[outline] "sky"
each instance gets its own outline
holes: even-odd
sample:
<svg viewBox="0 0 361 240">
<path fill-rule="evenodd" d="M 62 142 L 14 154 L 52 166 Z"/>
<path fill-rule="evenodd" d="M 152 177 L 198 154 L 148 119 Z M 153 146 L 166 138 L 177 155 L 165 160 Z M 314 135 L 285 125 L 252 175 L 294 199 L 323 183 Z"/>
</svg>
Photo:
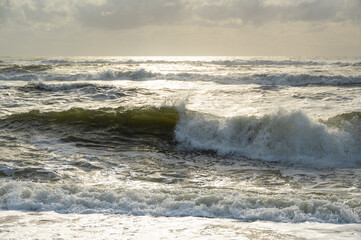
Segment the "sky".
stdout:
<svg viewBox="0 0 361 240">
<path fill-rule="evenodd" d="M 212 56 L 222 55 L 255 56 L 361 56 L 361 0 L 0 0 L 0 56 L 146 56 L 150 55 L 161 56 L 166 55 L 189 56 L 201 55 Z"/>
</svg>

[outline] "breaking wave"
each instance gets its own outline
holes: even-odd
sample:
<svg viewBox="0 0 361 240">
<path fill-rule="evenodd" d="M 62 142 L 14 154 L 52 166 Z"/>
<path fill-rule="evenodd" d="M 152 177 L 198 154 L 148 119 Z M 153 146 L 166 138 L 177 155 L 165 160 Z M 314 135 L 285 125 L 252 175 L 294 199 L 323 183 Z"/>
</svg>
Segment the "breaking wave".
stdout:
<svg viewBox="0 0 361 240">
<path fill-rule="evenodd" d="M 196 113 L 193 115 L 182 115 L 175 131 L 176 138 L 180 145 L 183 149 L 214 151 L 220 155 L 228 155 L 243 156 L 253 159 L 260 159 L 266 161 L 271 161 L 282 162 L 292 164 L 302 164 L 312 166 L 348 166 L 356 164 L 361 164 L 361 143 L 360 139 L 361 129 L 361 121 L 359 113 L 352 117 L 348 114 L 344 115 L 339 115 L 333 118 L 340 122 L 339 126 L 332 124 L 335 120 L 330 119 L 326 121 L 327 125 L 313 121 L 300 111 L 294 112 L 288 112 L 281 109 L 279 112 L 258 118 L 241 116 L 227 119 L 214 117 Z"/>
<path fill-rule="evenodd" d="M 334 76 L 302 74 L 256 74 L 248 75 L 230 74 L 226 75 L 191 73 L 170 73 L 164 74 L 160 72 L 153 72 L 142 69 L 130 71 L 122 71 L 109 69 L 95 73 L 83 74 L 53 74 L 47 73 L 41 74 L 37 73 L 7 74 L 0 74 L 0 79 L 4 80 L 41 81 L 51 81 L 55 80 L 62 81 L 68 81 L 111 80 L 132 80 L 136 81 L 151 80 L 165 80 L 188 81 L 198 81 L 215 82 L 221 84 L 249 84 L 270 85 L 293 86 L 321 85 L 342 86 L 361 84 L 361 76 L 344 76 L 338 75 Z"/>
<path fill-rule="evenodd" d="M 121 134 L 125 131 L 135 133 L 140 132 L 154 134 L 158 137 L 166 137 L 173 136 L 180 151 L 210 151 L 220 156 L 245 157 L 251 159 L 257 159 L 265 161 L 280 162 L 287 164 L 299 164 L 314 167 L 348 167 L 361 164 L 361 120 L 359 112 L 353 113 L 341 114 L 327 120 L 313 121 L 300 111 L 290 112 L 282 110 L 278 112 L 260 117 L 241 116 L 230 118 L 222 118 L 172 107 L 164 107 L 162 108 L 126 109 L 99 109 L 93 110 L 76 108 L 60 112 L 42 112 L 35 110 L 24 113 L 11 115 L 1 120 L 0 125 L 10 127 L 17 124 L 22 128 L 28 124 L 37 124 L 41 126 L 53 124 L 63 125 L 62 127 L 78 125 L 100 131 L 112 131 Z"/>
</svg>

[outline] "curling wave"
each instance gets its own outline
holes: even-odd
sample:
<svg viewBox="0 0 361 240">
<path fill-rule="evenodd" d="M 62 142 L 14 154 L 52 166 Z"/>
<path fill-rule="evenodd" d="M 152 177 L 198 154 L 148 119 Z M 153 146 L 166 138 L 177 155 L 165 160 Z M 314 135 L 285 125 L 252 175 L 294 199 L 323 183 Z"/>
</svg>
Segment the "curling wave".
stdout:
<svg viewBox="0 0 361 240">
<path fill-rule="evenodd" d="M 112 109 L 103 108 L 91 110 L 92 109 L 73 108 L 68 110 L 60 112 L 41 112 L 38 110 L 33 110 L 28 112 L 11 115 L 1 121 L 7 125 L 20 123 L 22 127 L 25 124 L 41 125 L 46 124 L 61 124 L 64 126 L 68 125 L 71 126 L 78 125 L 95 129 L 111 129 L 115 130 L 128 129 L 134 131 L 146 131 L 153 132 L 162 131 L 166 133 L 171 133 L 175 127 L 178 120 L 178 112 L 172 108 L 158 108 L 136 109 L 127 110 L 122 108 Z"/>
<path fill-rule="evenodd" d="M 60 112 L 42 112 L 35 110 L 25 113 L 11 115 L 1 121 L 3 126 L 11 127 L 13 124 L 22 123 L 18 126 L 23 127 L 27 124 L 61 124 L 65 126 L 79 125 L 101 131 L 114 131 L 121 134 L 125 130 L 135 133 L 140 132 L 154 134 L 158 137 L 167 136 L 174 136 L 180 150 L 191 151 L 211 151 L 221 156 L 232 156 L 280 162 L 288 164 L 301 164 L 319 167 L 326 166 L 338 166 L 347 167 L 361 164 L 361 119 L 360 112 L 341 114 L 327 120 L 313 121 L 300 111 L 292 112 L 281 110 L 276 113 L 257 117 L 241 116 L 230 118 L 222 118 L 185 110 L 179 110 L 173 107 L 133 109 L 101 109 L 91 110 L 76 108 Z"/>
</svg>

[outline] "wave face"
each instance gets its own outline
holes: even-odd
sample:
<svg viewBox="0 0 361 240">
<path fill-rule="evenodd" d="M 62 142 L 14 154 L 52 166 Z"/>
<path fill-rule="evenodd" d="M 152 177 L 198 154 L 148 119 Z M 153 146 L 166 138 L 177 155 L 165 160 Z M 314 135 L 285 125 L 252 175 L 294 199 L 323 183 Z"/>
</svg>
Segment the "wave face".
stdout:
<svg viewBox="0 0 361 240">
<path fill-rule="evenodd" d="M 94 129 L 98 131 L 110 132 L 114 134 L 134 133 L 147 133 L 160 137 L 164 136 L 167 140 L 174 137 L 180 150 L 201 151 L 211 151 L 221 156 L 243 157 L 265 161 L 282 162 L 288 164 L 298 164 L 318 167 L 331 166 L 349 166 L 361 164 L 361 120 L 359 112 L 338 115 L 325 121 L 314 122 L 301 112 L 289 112 L 282 110 L 276 113 L 257 117 L 240 116 L 231 118 L 220 118 L 205 114 L 172 108 L 124 109 L 106 109 L 88 110 L 77 108 L 61 112 L 42 112 L 35 110 L 25 113 L 11 115 L 2 121 L 8 127 L 34 125 L 44 126 L 57 124 L 63 127 L 80 126 L 86 129 Z"/>
<path fill-rule="evenodd" d="M 53 124 L 72 125 L 70 126 L 79 125 L 99 129 L 110 129 L 114 130 L 129 129 L 133 131 L 148 131 L 153 132 L 160 131 L 168 133 L 172 132 L 178 120 L 178 113 L 175 109 L 169 108 L 159 108 L 137 109 L 127 110 L 122 108 L 114 109 L 105 109 L 107 108 L 93 110 L 78 108 L 75 108 L 60 112 L 41 112 L 37 110 L 33 110 L 25 113 L 14 114 L 3 120 L 6 123 L 17 124 L 15 123 L 26 124 Z"/>
</svg>

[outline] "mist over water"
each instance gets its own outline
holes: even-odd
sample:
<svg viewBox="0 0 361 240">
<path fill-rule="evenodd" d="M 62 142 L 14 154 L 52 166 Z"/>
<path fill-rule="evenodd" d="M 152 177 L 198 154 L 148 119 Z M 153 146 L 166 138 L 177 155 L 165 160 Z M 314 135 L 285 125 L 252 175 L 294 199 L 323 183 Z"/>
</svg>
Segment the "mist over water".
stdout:
<svg viewBox="0 0 361 240">
<path fill-rule="evenodd" d="M 361 59 L 282 58 L 260 57 L 83 57 L 75 58 L 2 58 L 0 64 L 0 198 L 1 214 L 8 218 L 15 214 L 34 222 L 34 212 L 48 218 L 73 217 L 83 218 L 84 214 L 94 214 L 108 220 L 124 222 L 130 219 L 135 225 L 156 219 L 165 229 L 167 225 L 163 217 L 171 219 L 175 225 L 189 218 L 201 227 L 206 217 L 209 224 L 221 224 L 227 228 L 237 228 L 237 223 L 254 222 L 262 230 L 268 224 L 281 224 L 290 231 L 296 223 L 305 226 L 310 222 L 322 229 L 344 226 L 341 235 L 350 237 L 345 224 L 349 224 L 355 240 L 361 235 L 357 228 L 361 222 Z M 296 238 L 302 235 L 291 235 Z"/>
</svg>

